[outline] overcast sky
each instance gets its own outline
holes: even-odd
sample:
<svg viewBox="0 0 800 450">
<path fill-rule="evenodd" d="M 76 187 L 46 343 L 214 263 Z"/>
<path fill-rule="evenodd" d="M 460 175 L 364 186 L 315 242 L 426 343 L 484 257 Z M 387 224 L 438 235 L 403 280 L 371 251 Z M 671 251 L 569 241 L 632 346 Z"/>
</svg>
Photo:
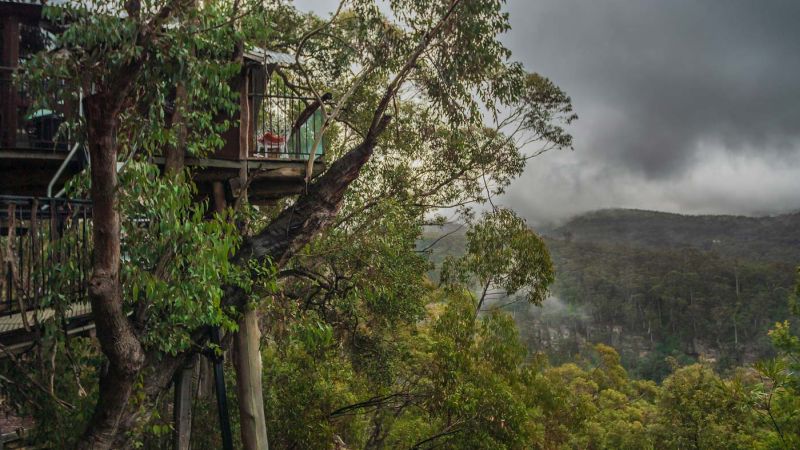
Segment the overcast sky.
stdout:
<svg viewBox="0 0 800 450">
<path fill-rule="evenodd" d="M 688 213 L 770 214 L 800 209 L 800 0 L 508 0 L 513 30 L 502 39 L 527 69 L 549 77 L 570 95 L 580 119 L 574 124 L 575 150 L 548 153 L 532 161 L 521 179 L 516 181 L 502 201 L 524 215 L 533 224 L 559 220 L 581 212 L 608 207 L 630 207 Z M 303 0 L 296 3 L 304 9 L 314 8 L 323 15 L 330 0 Z"/>
</svg>

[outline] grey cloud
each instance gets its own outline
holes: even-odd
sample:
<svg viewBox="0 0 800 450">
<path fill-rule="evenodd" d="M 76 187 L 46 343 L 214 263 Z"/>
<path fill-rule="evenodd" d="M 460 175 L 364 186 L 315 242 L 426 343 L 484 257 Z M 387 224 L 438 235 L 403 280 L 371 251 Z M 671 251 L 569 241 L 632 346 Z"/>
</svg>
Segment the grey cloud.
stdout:
<svg viewBox="0 0 800 450">
<path fill-rule="evenodd" d="M 759 212 L 746 199 L 767 199 L 771 209 L 790 209 L 800 207 L 800 202 L 785 193 L 786 186 L 800 189 L 800 164 L 797 159 L 800 145 L 800 2 L 789 0 L 754 1 L 742 0 L 513 0 L 508 4 L 514 29 L 505 39 L 517 58 L 529 68 L 550 77 L 571 95 L 580 118 L 572 130 L 576 138 L 576 155 L 545 155 L 513 190 L 505 200 L 539 218 L 561 217 L 566 209 L 574 212 L 608 206 L 635 206 L 693 212 Z M 749 190 L 736 189 L 735 178 L 752 178 L 755 173 L 742 166 L 717 176 L 710 165 L 739 157 L 760 168 L 778 164 L 786 180 L 772 198 L 766 190 L 775 183 L 745 183 Z M 520 202 L 527 190 L 555 190 L 555 197 L 573 196 L 535 206 Z M 692 172 L 719 179 L 717 184 L 688 177 Z M 689 193 L 678 195 L 669 187 L 677 184 Z M 795 165 L 787 171 L 786 164 Z"/>
<path fill-rule="evenodd" d="M 576 139 L 575 152 L 552 152 L 533 160 L 523 176 L 501 201 L 523 213 L 532 223 L 562 219 L 570 215 L 602 207 L 632 207 L 690 213 L 762 214 L 800 209 L 800 25 L 800 0 L 508 0 L 513 29 L 503 39 L 527 68 L 549 77 L 571 95 L 580 118 L 571 129 Z M 294 3 L 324 15 L 336 7 L 336 0 L 301 0 Z"/>
<path fill-rule="evenodd" d="M 683 169 L 690 163 L 697 141 L 710 138 L 722 139 L 732 151 L 744 149 L 744 144 L 761 144 L 764 151 L 787 151 L 787 143 L 800 134 L 800 44 L 800 2 L 789 1 L 605 0 L 565 0 L 521 1 L 511 2 L 510 9 L 516 30 L 509 35 L 508 43 L 531 69 L 543 72 L 562 84 L 573 96 L 577 107 L 599 103 L 620 111 L 619 124 L 598 130 L 589 128 L 578 137 L 590 138 L 593 150 L 633 170 L 641 171 L 650 176 L 664 176 Z"/>
</svg>

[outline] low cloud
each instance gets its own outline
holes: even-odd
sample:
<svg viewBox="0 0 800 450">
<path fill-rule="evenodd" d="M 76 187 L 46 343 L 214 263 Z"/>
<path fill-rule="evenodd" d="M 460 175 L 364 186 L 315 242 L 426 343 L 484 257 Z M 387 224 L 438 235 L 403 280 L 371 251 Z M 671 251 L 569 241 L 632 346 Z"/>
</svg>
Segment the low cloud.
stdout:
<svg viewBox="0 0 800 450">
<path fill-rule="evenodd" d="M 509 0 L 507 6 L 514 29 L 502 38 L 527 68 L 549 77 L 570 94 L 580 118 L 571 129 L 576 141 L 574 152 L 564 151 L 546 154 L 532 161 L 522 178 L 515 183 L 501 201 L 522 213 L 533 225 L 559 220 L 584 211 L 608 207 L 630 207 L 686 213 L 769 214 L 800 209 L 800 67 L 800 2 L 793 0 L 635 0 Z M 299 7 L 325 15 L 339 3 L 334 0 L 304 0 L 296 2 Z"/>
<path fill-rule="evenodd" d="M 800 72 L 800 30 L 795 21 L 800 15 L 800 1 L 755 2 L 744 0 L 722 0 L 699 2 L 691 0 L 646 0 L 633 2 L 617 0 L 516 0 L 509 3 L 514 30 L 504 39 L 527 68 L 550 77 L 570 94 L 581 118 L 572 129 L 576 139 L 575 151 L 548 154 L 535 161 L 503 200 L 535 222 L 561 219 L 569 215 L 603 207 L 633 207 L 689 213 L 760 214 L 800 209 L 800 86 L 795 75 Z"/>
</svg>

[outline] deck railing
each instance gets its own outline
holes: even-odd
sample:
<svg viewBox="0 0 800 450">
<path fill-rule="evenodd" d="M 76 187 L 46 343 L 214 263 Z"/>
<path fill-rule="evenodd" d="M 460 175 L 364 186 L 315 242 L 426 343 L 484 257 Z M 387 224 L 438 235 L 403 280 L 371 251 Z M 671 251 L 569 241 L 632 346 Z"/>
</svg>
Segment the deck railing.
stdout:
<svg viewBox="0 0 800 450">
<path fill-rule="evenodd" d="M 57 198 L 41 198 L 0 196 L 0 261 L 2 269 L 0 315 L 51 308 L 58 310 L 86 300 L 90 265 L 91 206 L 88 201 Z"/>
<path fill-rule="evenodd" d="M 324 144 L 321 138 L 314 149 L 318 137 L 322 131 L 323 121 L 318 101 L 314 98 L 297 95 L 286 86 L 281 79 L 276 77 L 267 84 L 266 92 L 262 94 L 250 94 L 250 107 L 253 115 L 255 144 L 251 158 L 308 160 L 311 154 L 316 154 L 315 159 L 320 159 L 324 154 Z"/>
<path fill-rule="evenodd" d="M 0 148 L 9 149 L 25 149 L 59 151 L 64 152 L 70 149 L 70 140 L 68 134 L 60 129 L 71 109 L 62 99 L 50 99 L 45 107 L 35 107 L 28 90 L 12 79 L 10 74 L 6 71 L 0 75 Z"/>
</svg>

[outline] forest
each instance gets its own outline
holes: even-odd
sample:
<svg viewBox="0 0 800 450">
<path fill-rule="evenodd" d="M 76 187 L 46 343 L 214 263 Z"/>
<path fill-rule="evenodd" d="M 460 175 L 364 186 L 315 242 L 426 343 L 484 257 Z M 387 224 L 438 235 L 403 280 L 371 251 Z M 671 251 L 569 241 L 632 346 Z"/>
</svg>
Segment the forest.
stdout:
<svg viewBox="0 0 800 450">
<path fill-rule="evenodd" d="M 573 218 L 558 226 L 545 227 L 542 232 L 553 262 L 556 275 L 549 298 L 538 308 L 500 294 L 491 301 L 513 315 L 528 349 L 546 353 L 551 361 L 568 362 L 591 343 L 606 343 L 620 352 L 623 365 L 637 377 L 659 381 L 670 372 L 666 357 L 673 357 L 685 364 L 702 360 L 722 372 L 775 355 L 767 333 L 774 324 L 787 319 L 790 313 L 787 301 L 797 280 L 793 241 L 800 222 L 797 215 L 756 218 L 715 216 L 684 216 L 648 211 L 613 210 L 589 213 Z M 436 267 L 448 256 L 461 255 L 466 251 L 466 227 L 451 225 L 442 229 L 427 229 L 420 246 L 446 235 L 430 252 L 430 259 Z M 435 280 L 438 275 L 435 270 L 428 274 Z"/>
<path fill-rule="evenodd" d="M 35 324 L 35 340 L 21 352 L 1 346 L 0 373 L 3 413 L 26 419 L 25 445 L 38 448 L 175 448 L 180 375 L 220 369 L 222 386 L 199 380 L 191 387 L 189 448 L 232 448 L 315 449 L 787 449 L 800 447 L 800 341 L 795 217 L 744 220 L 740 228 L 705 217 L 712 226 L 740 233 L 730 240 L 674 224 L 654 213 L 629 213 L 663 226 L 629 225 L 650 234 L 621 238 L 632 219 L 603 213 L 537 233 L 518 213 L 493 202 L 544 152 L 568 151 L 574 144 L 568 127 L 578 119 L 570 96 L 550 79 L 515 61 L 500 38 L 510 27 L 504 1 L 346 0 L 326 18 L 302 11 L 283 1 L 89 0 L 44 7 L 44 17 L 54 25 L 46 48 L 27 59 L 16 78 L 32 88 L 42 108 L 59 95 L 84 105 L 85 114 L 61 125 L 83 139 L 89 165 L 65 185 L 66 196 L 91 201 L 91 254 L 69 254 L 81 234 L 79 226 L 53 239 L 44 253 L 54 261 L 29 277 L 47 281 L 36 302 L 53 313 Z M 251 46 L 294 56 L 274 80 L 323 111 L 318 144 L 326 149 L 319 173 L 315 148 L 305 156 L 301 189 L 259 205 L 245 193 L 254 186 L 234 183 L 203 190 L 203 167 L 188 163 L 224 149 L 230 127 L 246 128 L 241 76 Z M 85 275 L 94 332 L 73 336 L 62 327 L 75 300 L 65 285 Z M 18 287 L 14 226 L 6 226 L 0 247 L 12 288 Z M 220 432 L 226 403 L 233 436 Z"/>
</svg>

